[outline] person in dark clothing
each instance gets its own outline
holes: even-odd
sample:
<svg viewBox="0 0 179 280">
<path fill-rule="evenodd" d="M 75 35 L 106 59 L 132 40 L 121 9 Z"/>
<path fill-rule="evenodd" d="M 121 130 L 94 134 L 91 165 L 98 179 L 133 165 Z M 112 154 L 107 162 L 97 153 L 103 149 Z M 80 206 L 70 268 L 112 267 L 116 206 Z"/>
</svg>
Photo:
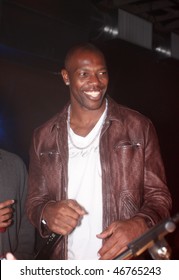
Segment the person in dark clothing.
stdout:
<svg viewBox="0 0 179 280">
<path fill-rule="evenodd" d="M 35 228 L 31 224 L 28 219 L 25 212 L 25 204 L 27 192 L 27 179 L 28 177 L 26 167 L 24 163 L 20 157 L 15 154 L 9 152 L 4 150 L 0 149 L 0 255 L 2 259 L 5 256 L 7 252 L 12 252 L 16 258 L 21 259 L 33 259 L 34 255 L 35 232 Z"/>
</svg>

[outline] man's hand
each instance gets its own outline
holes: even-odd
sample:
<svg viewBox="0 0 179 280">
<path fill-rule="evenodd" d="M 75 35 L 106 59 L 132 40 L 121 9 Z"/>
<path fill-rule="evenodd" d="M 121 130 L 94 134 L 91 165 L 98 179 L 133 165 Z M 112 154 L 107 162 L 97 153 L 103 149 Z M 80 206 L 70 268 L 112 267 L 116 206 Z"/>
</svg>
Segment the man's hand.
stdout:
<svg viewBox="0 0 179 280">
<path fill-rule="evenodd" d="M 81 207 L 75 200 L 67 199 L 69 200 L 64 200 L 56 202 L 49 203 L 45 208 L 43 213 L 43 217 L 47 223 L 48 228 L 53 232 L 56 233 L 64 235 L 69 234 L 80 222 L 82 218 L 86 213 L 86 212 L 83 207 Z"/>
<path fill-rule="evenodd" d="M 13 205 L 14 201 L 15 200 L 7 200 L 5 201 L 0 203 L 0 226 L 1 228 L 5 228 L 9 226 L 12 222 L 12 220 L 13 210 L 11 206 Z"/>
<path fill-rule="evenodd" d="M 113 259 L 123 252 L 127 247 L 128 243 L 129 243 L 133 240 L 141 235 L 146 231 L 148 230 L 147 226 L 144 220 L 145 219 L 135 217 L 135 218 L 129 220 L 123 221 L 118 221 L 114 222 L 105 230 L 101 233 L 97 235 L 98 238 L 105 239 L 104 245 L 101 248 L 98 252 L 100 256 L 99 260 L 111 260 Z"/>
</svg>

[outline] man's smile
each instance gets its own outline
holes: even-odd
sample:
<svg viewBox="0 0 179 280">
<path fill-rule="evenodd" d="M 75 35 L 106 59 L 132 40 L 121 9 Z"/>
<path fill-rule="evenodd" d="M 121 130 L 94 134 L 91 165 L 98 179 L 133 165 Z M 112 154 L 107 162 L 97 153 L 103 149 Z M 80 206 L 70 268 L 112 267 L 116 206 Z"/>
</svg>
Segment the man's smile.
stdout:
<svg viewBox="0 0 179 280">
<path fill-rule="evenodd" d="M 101 91 L 84 91 L 85 94 L 94 98 L 98 97 L 101 93 Z"/>
</svg>

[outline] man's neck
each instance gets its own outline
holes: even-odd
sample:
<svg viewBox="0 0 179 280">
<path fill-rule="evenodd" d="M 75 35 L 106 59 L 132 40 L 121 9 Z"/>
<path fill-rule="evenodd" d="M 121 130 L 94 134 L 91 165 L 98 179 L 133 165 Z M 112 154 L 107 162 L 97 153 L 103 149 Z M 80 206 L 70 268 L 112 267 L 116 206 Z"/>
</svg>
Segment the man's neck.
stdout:
<svg viewBox="0 0 179 280">
<path fill-rule="evenodd" d="M 70 116 L 70 126 L 73 131 L 77 134 L 81 136 L 86 136 L 94 127 L 100 118 L 104 111 L 106 106 L 106 103 L 104 103 L 99 109 L 95 110 L 86 110 L 88 109 L 76 110 L 71 105 Z"/>
</svg>

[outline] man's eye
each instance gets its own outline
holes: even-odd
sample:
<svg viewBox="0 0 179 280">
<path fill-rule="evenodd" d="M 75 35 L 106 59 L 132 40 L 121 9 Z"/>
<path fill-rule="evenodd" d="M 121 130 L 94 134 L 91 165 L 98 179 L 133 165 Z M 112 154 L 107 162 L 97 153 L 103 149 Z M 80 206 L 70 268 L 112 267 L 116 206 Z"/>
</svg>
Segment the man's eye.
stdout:
<svg viewBox="0 0 179 280">
<path fill-rule="evenodd" d="M 81 76 L 79 77 L 84 77 L 88 75 L 89 74 L 85 72 L 81 72 L 79 75 Z"/>
<path fill-rule="evenodd" d="M 107 71 L 103 71 L 99 72 L 99 74 L 100 76 L 107 75 Z"/>
</svg>

